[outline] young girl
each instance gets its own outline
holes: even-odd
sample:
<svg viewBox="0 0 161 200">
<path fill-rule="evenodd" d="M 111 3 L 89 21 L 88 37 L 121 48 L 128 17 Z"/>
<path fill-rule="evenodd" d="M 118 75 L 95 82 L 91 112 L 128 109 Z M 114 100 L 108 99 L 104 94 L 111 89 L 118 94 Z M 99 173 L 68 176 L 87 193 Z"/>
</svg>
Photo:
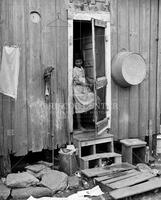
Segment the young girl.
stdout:
<svg viewBox="0 0 161 200">
<path fill-rule="evenodd" d="M 74 106 L 77 119 L 78 125 L 78 129 L 83 130 L 84 128 L 82 127 L 80 118 L 81 113 L 83 113 L 93 109 L 94 107 L 94 94 L 91 90 L 89 86 L 90 85 L 87 81 L 85 77 L 85 72 L 82 66 L 83 62 L 81 56 L 80 56 L 75 59 L 75 65 L 73 71 L 73 80 L 74 98 Z"/>
</svg>

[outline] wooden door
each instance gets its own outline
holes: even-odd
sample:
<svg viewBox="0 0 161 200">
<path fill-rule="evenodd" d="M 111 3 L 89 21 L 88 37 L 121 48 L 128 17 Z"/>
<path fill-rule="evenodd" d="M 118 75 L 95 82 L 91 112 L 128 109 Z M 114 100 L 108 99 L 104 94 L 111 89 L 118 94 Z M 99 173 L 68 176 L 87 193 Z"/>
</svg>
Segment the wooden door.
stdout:
<svg viewBox="0 0 161 200">
<path fill-rule="evenodd" d="M 105 34 L 106 22 L 100 20 L 92 19 L 92 39 L 93 59 L 93 65 L 94 83 L 95 103 L 94 113 L 95 119 L 95 124 L 96 134 L 100 134 L 109 127 L 108 122 L 109 120 L 107 116 L 107 108 L 106 99 L 108 95 L 106 94 L 107 92 L 107 88 L 106 90 L 107 84 L 106 66 L 105 51 L 106 53 L 105 48 L 106 39 Z"/>
</svg>

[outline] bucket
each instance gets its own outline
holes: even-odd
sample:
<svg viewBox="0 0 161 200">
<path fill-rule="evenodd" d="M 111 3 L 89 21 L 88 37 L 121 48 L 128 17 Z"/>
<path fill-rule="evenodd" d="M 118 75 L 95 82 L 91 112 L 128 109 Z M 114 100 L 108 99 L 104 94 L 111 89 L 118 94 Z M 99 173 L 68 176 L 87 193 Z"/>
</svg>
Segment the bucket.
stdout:
<svg viewBox="0 0 161 200">
<path fill-rule="evenodd" d="M 70 176 L 74 174 L 78 169 L 78 166 L 75 152 L 72 152 L 66 153 L 60 150 L 59 153 L 59 159 L 60 171 L 62 171 L 69 175 Z"/>
<path fill-rule="evenodd" d="M 156 152 L 157 154 L 161 154 L 161 134 L 158 134 L 157 137 L 157 145 Z"/>
<path fill-rule="evenodd" d="M 126 87 L 139 84 L 145 79 L 146 75 L 146 66 L 145 61 L 142 56 L 136 53 L 124 51 L 122 51 L 115 56 L 112 61 L 112 76 L 116 83 L 123 87 Z"/>
</svg>

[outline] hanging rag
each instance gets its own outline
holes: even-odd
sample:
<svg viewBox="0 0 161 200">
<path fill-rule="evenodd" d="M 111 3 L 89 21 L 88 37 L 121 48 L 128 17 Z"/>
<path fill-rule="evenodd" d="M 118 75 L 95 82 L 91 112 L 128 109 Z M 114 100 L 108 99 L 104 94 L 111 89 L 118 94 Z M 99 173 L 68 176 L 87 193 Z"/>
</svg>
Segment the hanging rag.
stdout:
<svg viewBox="0 0 161 200">
<path fill-rule="evenodd" d="M 19 66 L 20 60 L 19 62 L 20 55 L 20 51 L 18 47 L 13 47 L 5 46 L 3 47 L 2 56 L 2 60 L 0 68 L 0 92 L 4 94 L 14 98 L 16 99 L 17 97 L 18 79 L 19 75 Z"/>
</svg>

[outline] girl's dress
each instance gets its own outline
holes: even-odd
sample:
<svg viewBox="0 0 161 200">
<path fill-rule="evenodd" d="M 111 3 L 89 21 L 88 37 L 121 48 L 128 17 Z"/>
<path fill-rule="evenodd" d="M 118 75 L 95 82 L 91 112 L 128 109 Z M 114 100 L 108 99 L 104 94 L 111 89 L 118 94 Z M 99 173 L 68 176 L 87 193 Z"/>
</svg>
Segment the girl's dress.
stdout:
<svg viewBox="0 0 161 200">
<path fill-rule="evenodd" d="M 94 108 L 94 94 L 88 86 L 79 85 L 76 81 L 80 81 L 84 83 L 86 83 L 85 73 L 83 68 L 81 66 L 80 68 L 75 66 L 73 70 L 73 79 L 74 99 L 74 103 L 75 113 L 83 113 L 88 111 Z"/>
</svg>

